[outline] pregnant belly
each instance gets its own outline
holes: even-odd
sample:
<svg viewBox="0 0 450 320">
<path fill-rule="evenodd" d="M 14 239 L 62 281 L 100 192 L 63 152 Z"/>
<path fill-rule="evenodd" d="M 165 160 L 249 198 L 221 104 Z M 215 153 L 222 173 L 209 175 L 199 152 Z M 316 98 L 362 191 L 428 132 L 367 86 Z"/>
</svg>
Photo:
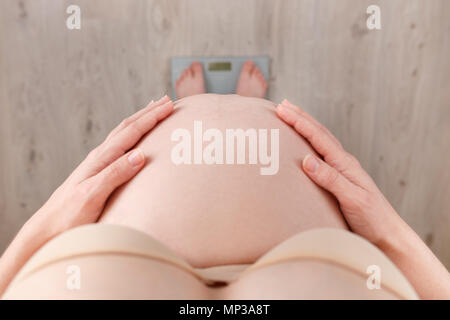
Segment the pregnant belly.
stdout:
<svg viewBox="0 0 450 320">
<path fill-rule="evenodd" d="M 135 178 L 116 191 L 110 199 L 99 222 L 124 225 L 147 233 L 165 244 L 197 268 L 226 264 L 251 263 L 278 243 L 303 230 L 320 227 L 347 228 L 335 200 L 307 178 L 300 168 L 301 161 L 306 154 L 313 152 L 309 144 L 276 116 L 273 103 L 264 99 L 246 98 L 235 95 L 216 95 L 209 94 L 189 97 L 176 102 L 174 114 L 151 131 L 139 144 L 147 158 L 147 165 Z"/>
</svg>

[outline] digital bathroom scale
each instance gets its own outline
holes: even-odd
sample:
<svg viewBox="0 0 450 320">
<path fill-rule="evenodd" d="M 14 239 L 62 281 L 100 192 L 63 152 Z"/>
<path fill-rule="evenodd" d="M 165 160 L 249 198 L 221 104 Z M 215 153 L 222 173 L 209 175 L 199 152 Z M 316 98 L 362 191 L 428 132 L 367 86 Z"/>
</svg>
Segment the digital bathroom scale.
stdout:
<svg viewBox="0 0 450 320">
<path fill-rule="evenodd" d="M 171 74 L 172 96 L 176 98 L 175 83 L 183 71 L 190 66 L 192 62 L 196 61 L 200 62 L 203 66 L 206 90 L 208 93 L 227 94 L 235 93 L 235 90 L 242 66 L 247 60 L 252 60 L 259 68 L 268 82 L 269 82 L 269 72 L 270 58 L 267 56 L 251 56 L 229 57 L 223 56 L 225 57 L 171 57 Z"/>
</svg>

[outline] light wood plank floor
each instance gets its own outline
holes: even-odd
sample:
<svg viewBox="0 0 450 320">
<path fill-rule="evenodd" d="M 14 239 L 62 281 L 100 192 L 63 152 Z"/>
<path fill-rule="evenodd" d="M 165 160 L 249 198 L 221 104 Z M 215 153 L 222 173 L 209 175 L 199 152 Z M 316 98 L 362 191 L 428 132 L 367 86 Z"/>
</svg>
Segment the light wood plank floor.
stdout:
<svg viewBox="0 0 450 320">
<path fill-rule="evenodd" d="M 4 248 L 25 221 L 45 200 L 82 159 L 122 118 L 143 106 L 151 99 L 170 91 L 169 57 L 176 55 L 251 55 L 268 54 L 272 58 L 270 86 L 270 98 L 275 101 L 288 98 L 305 108 L 333 131 L 348 150 L 358 157 L 396 209 L 450 268 L 450 58 L 450 0 L 401 0 L 393 1 L 339 0 L 306 1 L 286 0 L 185 0 L 181 1 L 107 0 L 77 0 L 65 1 L 43 0 L 1 0 L 0 8 L 0 252 Z M 65 27 L 66 9 L 69 4 L 79 4 L 82 10 L 82 30 L 72 32 Z M 382 31 L 369 31 L 366 27 L 366 7 L 376 3 L 381 6 Z"/>
</svg>

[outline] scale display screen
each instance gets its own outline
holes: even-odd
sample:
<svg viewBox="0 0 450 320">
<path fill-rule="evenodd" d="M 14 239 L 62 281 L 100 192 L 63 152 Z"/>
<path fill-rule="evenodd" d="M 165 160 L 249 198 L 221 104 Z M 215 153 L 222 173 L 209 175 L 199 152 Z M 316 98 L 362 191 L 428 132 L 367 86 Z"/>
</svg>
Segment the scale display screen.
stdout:
<svg viewBox="0 0 450 320">
<path fill-rule="evenodd" d="M 212 62 L 208 64 L 208 71 L 231 71 L 231 62 Z"/>
</svg>

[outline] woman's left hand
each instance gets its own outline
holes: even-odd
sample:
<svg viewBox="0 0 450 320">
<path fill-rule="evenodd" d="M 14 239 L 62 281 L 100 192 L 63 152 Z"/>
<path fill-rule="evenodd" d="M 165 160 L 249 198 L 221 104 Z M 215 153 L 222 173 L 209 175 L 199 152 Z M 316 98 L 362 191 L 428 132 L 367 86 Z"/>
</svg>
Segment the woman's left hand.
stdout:
<svg viewBox="0 0 450 320">
<path fill-rule="evenodd" d="M 302 164 L 305 174 L 318 185 L 333 194 L 338 201 L 342 212 L 351 230 L 378 246 L 397 266 L 405 275 L 415 288 L 420 297 L 427 299 L 450 299 L 450 275 L 444 266 L 415 232 L 401 218 L 383 195 L 369 175 L 362 167 L 354 156 L 348 153 L 330 131 L 311 116 L 296 106 L 285 100 L 276 109 L 277 115 L 305 138 L 323 159 L 310 155 L 305 157 Z"/>
<path fill-rule="evenodd" d="M 302 165 L 304 171 L 315 183 L 335 196 L 339 203 L 341 211 L 352 231 L 379 246 L 391 237 L 393 230 L 397 230 L 404 223 L 383 195 L 369 175 L 362 167 L 356 158 L 345 150 L 337 139 L 330 131 L 311 116 L 298 107 L 285 100 L 277 107 L 276 112 L 279 117 L 293 128 L 310 143 L 314 149 L 323 159 L 317 157 L 313 155 L 307 155 L 304 159 Z"/>
</svg>

